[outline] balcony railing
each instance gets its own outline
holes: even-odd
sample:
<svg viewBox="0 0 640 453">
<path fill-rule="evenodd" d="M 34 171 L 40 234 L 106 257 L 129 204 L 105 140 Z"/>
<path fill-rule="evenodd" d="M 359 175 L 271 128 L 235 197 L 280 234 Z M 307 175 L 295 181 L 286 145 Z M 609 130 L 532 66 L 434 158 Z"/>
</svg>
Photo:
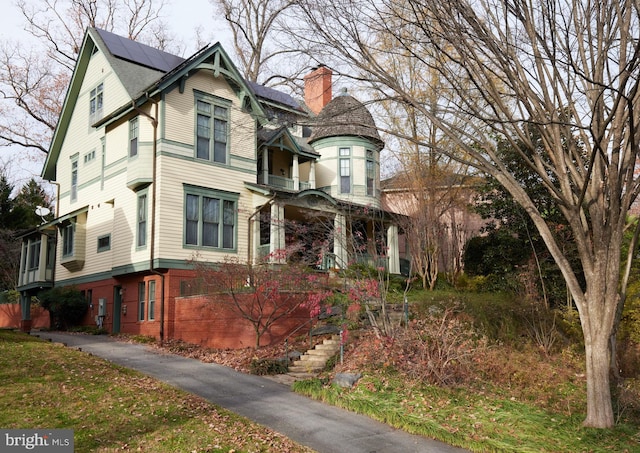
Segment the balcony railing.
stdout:
<svg viewBox="0 0 640 453">
<path fill-rule="evenodd" d="M 295 185 L 293 179 L 283 177 L 269 174 L 266 181 L 264 181 L 264 177 L 261 173 L 258 177 L 258 183 L 289 190 L 295 190 Z M 311 188 L 311 184 L 308 182 L 299 181 L 299 190 L 306 190 Z"/>
</svg>

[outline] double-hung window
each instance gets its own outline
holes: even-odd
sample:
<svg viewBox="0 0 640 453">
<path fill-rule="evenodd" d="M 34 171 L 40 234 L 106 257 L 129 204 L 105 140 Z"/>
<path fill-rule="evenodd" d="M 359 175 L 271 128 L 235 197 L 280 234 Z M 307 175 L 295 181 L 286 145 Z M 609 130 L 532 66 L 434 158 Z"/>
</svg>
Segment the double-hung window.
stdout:
<svg viewBox="0 0 640 453">
<path fill-rule="evenodd" d="M 373 196 L 374 194 L 375 168 L 375 163 L 373 155 L 373 151 L 367 149 L 366 154 L 366 190 L 368 196 Z"/>
<path fill-rule="evenodd" d="M 138 116 L 129 122 L 129 157 L 133 157 L 137 156 L 138 152 L 138 143 L 139 127 Z"/>
<path fill-rule="evenodd" d="M 90 118 L 91 124 L 98 120 L 102 118 L 103 114 L 103 91 L 104 87 L 103 83 L 99 83 L 95 88 L 90 91 Z"/>
<path fill-rule="evenodd" d="M 71 165 L 71 178 L 70 197 L 71 201 L 76 201 L 78 193 L 78 157 L 77 153 L 73 159 L 72 158 Z"/>
<path fill-rule="evenodd" d="M 62 232 L 62 240 L 63 244 L 62 251 L 62 256 L 65 257 L 72 256 L 74 252 L 74 244 L 75 226 L 73 223 L 69 223 L 63 227 Z"/>
<path fill-rule="evenodd" d="M 143 282 L 139 282 L 138 285 L 138 320 L 140 321 L 144 321 L 145 317 L 145 283 Z"/>
<path fill-rule="evenodd" d="M 147 232 L 147 193 L 142 193 L 138 195 L 137 210 L 137 238 L 136 245 L 139 249 L 146 246 Z"/>
<path fill-rule="evenodd" d="M 351 193 L 351 167 L 350 148 L 340 148 L 339 151 L 340 160 L 339 158 L 340 172 L 340 193 Z"/>
<path fill-rule="evenodd" d="M 148 283 L 148 315 L 147 319 L 150 321 L 155 320 L 155 311 L 156 289 L 156 281 L 151 279 Z"/>
<path fill-rule="evenodd" d="M 188 186 L 185 190 L 185 226 L 184 241 L 185 245 L 226 249 L 235 249 L 236 245 L 237 205 L 238 196 L 235 194 Z"/>
<path fill-rule="evenodd" d="M 229 127 L 229 107 L 227 104 L 221 105 L 208 100 L 196 99 L 196 158 L 224 164 L 227 163 Z"/>
<path fill-rule="evenodd" d="M 29 252 L 28 250 L 29 258 L 29 262 L 28 269 L 30 270 L 37 269 L 39 266 L 40 255 L 41 243 L 41 239 L 37 239 L 29 243 Z"/>
</svg>

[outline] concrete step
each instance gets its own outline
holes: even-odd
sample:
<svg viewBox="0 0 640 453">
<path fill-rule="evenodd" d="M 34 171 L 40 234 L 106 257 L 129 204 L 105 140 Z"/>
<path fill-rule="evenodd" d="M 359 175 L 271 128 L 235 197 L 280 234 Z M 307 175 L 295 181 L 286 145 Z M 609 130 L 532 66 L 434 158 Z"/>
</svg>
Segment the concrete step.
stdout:
<svg viewBox="0 0 640 453">
<path fill-rule="evenodd" d="M 289 374 L 302 374 L 307 375 L 303 378 L 307 378 L 323 370 L 328 360 L 336 354 L 340 348 L 340 339 L 339 335 L 334 335 L 329 339 L 325 339 L 322 344 L 317 344 L 316 346 L 300 356 L 300 359 L 293 362 L 293 364 L 289 366 Z"/>
<path fill-rule="evenodd" d="M 286 374 L 296 380 L 301 380 L 313 378 L 317 376 L 317 374 L 315 373 L 309 373 L 305 371 L 291 371 L 291 370 Z"/>
<path fill-rule="evenodd" d="M 315 350 L 328 350 L 332 351 L 339 350 L 340 346 L 339 342 L 338 344 L 330 343 L 322 343 L 324 344 L 319 344 L 315 346 Z"/>
<path fill-rule="evenodd" d="M 306 352 L 303 356 L 308 355 L 306 356 L 323 357 L 328 358 L 334 355 L 337 351 L 335 350 L 319 350 L 313 349 L 315 350 L 310 350 Z"/>
<path fill-rule="evenodd" d="M 293 362 L 293 365 L 308 366 L 306 365 L 315 366 L 323 366 L 327 362 L 327 358 L 316 358 L 308 357 L 306 358 L 302 358 Z"/>
<path fill-rule="evenodd" d="M 324 365 L 320 366 L 308 366 L 294 365 L 289 367 L 288 374 L 300 374 L 300 373 L 309 375 L 310 374 L 315 376 L 315 373 L 322 371 L 324 369 Z"/>
</svg>

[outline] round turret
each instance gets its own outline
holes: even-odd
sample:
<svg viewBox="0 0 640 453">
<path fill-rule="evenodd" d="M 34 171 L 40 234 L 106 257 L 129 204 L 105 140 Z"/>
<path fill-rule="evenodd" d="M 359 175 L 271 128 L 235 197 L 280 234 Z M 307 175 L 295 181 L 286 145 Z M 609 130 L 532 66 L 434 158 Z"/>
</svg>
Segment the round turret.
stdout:
<svg viewBox="0 0 640 453">
<path fill-rule="evenodd" d="M 340 137 L 351 136 L 364 138 L 373 141 L 379 150 L 383 147 L 383 143 L 381 139 L 372 116 L 368 109 L 359 101 L 348 94 L 344 88 L 343 91 L 325 106 L 313 122 L 313 131 L 310 138 L 309 143 L 325 138 L 332 137 Z"/>
</svg>

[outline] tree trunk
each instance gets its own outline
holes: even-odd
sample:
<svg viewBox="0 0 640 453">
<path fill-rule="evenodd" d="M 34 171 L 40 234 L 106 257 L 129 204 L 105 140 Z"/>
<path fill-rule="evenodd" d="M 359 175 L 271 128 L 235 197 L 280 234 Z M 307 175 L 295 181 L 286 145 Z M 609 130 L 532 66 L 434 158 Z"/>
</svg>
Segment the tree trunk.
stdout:
<svg viewBox="0 0 640 453">
<path fill-rule="evenodd" d="M 261 334 L 260 327 L 260 326 L 257 324 L 254 325 L 256 342 L 255 344 L 255 348 L 257 351 L 260 347 Z"/>
<path fill-rule="evenodd" d="M 587 332 L 585 327 L 585 342 L 587 385 L 587 414 L 584 422 L 584 426 L 598 428 L 608 428 L 614 426 L 613 411 L 611 398 L 610 379 L 610 360 L 609 335 L 605 332 L 601 330 L 593 333 Z"/>
</svg>

